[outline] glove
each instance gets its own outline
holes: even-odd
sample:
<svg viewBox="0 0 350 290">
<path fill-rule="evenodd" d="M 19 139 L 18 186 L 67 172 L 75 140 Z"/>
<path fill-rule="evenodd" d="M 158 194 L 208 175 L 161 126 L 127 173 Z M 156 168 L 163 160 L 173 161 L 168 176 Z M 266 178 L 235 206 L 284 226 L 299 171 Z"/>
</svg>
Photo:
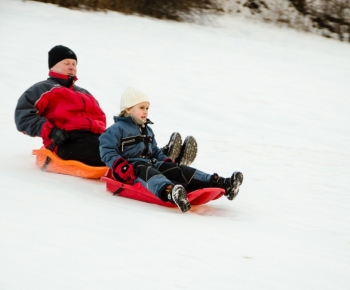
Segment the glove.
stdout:
<svg viewBox="0 0 350 290">
<path fill-rule="evenodd" d="M 116 180 L 129 184 L 133 184 L 136 177 L 135 175 L 133 166 L 127 162 L 124 158 L 120 157 L 114 163 L 112 168 L 113 170 L 113 176 L 114 176 Z"/>
<path fill-rule="evenodd" d="M 163 162 L 167 162 L 174 163 L 174 161 L 170 158 L 165 158 L 167 159 L 163 160 Z"/>
<path fill-rule="evenodd" d="M 49 138 L 52 139 L 52 140 L 54 144 L 59 146 L 64 144 L 65 142 L 69 140 L 69 136 L 65 130 L 57 128 L 58 127 L 53 127 L 49 135 Z"/>
</svg>

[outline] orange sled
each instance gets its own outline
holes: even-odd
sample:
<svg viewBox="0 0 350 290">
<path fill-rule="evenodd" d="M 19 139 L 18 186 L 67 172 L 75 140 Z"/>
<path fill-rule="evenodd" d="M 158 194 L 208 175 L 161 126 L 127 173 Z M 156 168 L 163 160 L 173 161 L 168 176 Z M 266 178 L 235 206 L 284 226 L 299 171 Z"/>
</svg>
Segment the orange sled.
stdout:
<svg viewBox="0 0 350 290">
<path fill-rule="evenodd" d="M 161 200 L 149 191 L 138 182 L 132 185 L 125 184 L 118 181 L 113 178 L 112 174 L 110 169 L 108 169 L 105 175 L 100 179 L 106 183 L 106 190 L 110 192 L 114 195 L 117 195 L 145 202 L 152 203 L 168 207 L 176 207 L 176 205 L 169 202 L 165 202 Z M 224 195 L 224 190 L 220 188 L 205 188 L 203 189 L 199 189 L 188 193 L 187 197 L 191 204 L 192 205 L 200 205 L 219 198 Z"/>
<path fill-rule="evenodd" d="M 99 179 L 105 174 L 107 170 L 107 166 L 96 167 L 87 165 L 81 162 L 74 160 L 64 160 L 59 157 L 54 153 L 44 147 L 32 151 L 33 155 L 36 155 L 36 165 L 44 171 L 56 173 L 76 176 L 85 178 L 94 179 Z"/>
</svg>

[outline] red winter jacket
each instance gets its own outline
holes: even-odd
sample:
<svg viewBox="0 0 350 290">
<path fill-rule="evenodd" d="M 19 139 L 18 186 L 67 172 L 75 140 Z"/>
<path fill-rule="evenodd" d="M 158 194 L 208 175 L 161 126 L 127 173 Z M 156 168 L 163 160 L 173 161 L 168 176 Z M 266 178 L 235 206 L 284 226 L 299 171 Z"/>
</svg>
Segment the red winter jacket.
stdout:
<svg viewBox="0 0 350 290">
<path fill-rule="evenodd" d="M 75 85 L 76 77 L 58 74 L 50 71 L 48 80 L 37 83 L 31 87 L 19 98 L 15 112 L 15 122 L 18 130 L 32 137 L 39 136 L 43 139 L 44 146 L 48 147 L 52 144 L 52 140 L 48 137 L 51 131 L 54 126 L 67 131 L 80 130 L 84 130 L 99 134 L 103 133 L 106 128 L 106 117 L 95 98 L 86 90 Z"/>
</svg>

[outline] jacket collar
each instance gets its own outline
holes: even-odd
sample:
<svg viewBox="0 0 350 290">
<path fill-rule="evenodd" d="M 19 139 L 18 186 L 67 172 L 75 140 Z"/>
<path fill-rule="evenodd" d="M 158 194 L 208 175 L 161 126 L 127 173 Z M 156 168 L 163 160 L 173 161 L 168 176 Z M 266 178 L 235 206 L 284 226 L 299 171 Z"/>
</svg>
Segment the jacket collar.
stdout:
<svg viewBox="0 0 350 290">
<path fill-rule="evenodd" d="M 125 121 L 131 123 L 133 123 L 139 126 L 139 125 L 135 123 L 131 116 L 125 117 L 114 116 L 114 118 L 113 116 L 114 122 L 121 121 Z M 151 120 L 147 118 L 145 123 L 144 124 L 144 125 L 153 124 L 154 124 Z"/>
<path fill-rule="evenodd" d="M 48 76 L 49 74 L 50 78 L 55 80 L 61 85 L 69 88 L 70 87 L 79 79 L 75 76 L 73 78 L 73 76 L 61 74 L 54 72 L 50 70 Z"/>
</svg>

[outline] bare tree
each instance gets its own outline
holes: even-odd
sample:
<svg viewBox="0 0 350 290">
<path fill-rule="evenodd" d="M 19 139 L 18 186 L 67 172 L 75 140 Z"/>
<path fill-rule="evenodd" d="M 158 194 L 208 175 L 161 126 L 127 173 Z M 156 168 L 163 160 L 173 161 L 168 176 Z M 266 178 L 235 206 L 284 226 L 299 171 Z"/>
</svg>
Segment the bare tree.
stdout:
<svg viewBox="0 0 350 290">
<path fill-rule="evenodd" d="M 322 29 L 328 31 L 328 35 L 331 34 L 337 35 L 340 40 L 346 41 L 350 41 L 349 33 L 350 29 L 350 0 L 289 0 L 299 12 L 304 15 L 310 17 L 313 23 L 317 25 L 319 29 Z"/>
<path fill-rule="evenodd" d="M 216 1 L 217 0 L 33 0 L 40 2 L 56 4 L 63 7 L 70 8 L 75 8 L 97 10 L 108 10 L 117 11 L 128 14 L 136 13 L 162 19 L 167 19 L 180 21 L 184 19 L 188 19 L 195 14 L 203 14 L 206 12 L 219 12 L 221 9 Z"/>
</svg>

